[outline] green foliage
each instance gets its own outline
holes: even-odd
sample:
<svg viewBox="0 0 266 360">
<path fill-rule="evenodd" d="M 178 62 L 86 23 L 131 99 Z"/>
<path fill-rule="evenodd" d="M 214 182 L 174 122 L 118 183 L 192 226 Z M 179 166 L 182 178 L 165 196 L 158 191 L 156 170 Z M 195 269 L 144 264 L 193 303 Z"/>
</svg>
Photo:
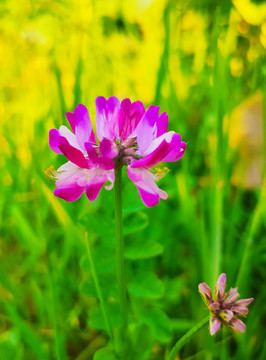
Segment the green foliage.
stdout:
<svg viewBox="0 0 266 360">
<path fill-rule="evenodd" d="M 149 272 L 140 272 L 135 276 L 133 277 L 128 287 L 129 292 L 136 296 L 141 297 L 154 298 L 158 298 L 162 296 L 164 292 L 164 285 L 162 281 L 156 277 L 153 273 Z"/>
<path fill-rule="evenodd" d="M 135 238 L 128 244 L 127 244 L 125 252 L 125 257 L 128 259 L 134 260 L 151 258 L 152 257 L 157 256 L 163 253 L 163 246 L 159 242 L 147 239 L 145 242 L 141 242 L 136 238 Z"/>
<path fill-rule="evenodd" d="M 90 310 L 89 317 L 89 325 L 91 328 L 101 330 L 99 329 L 107 330 L 105 324 L 103 316 L 101 310 L 100 305 L 97 305 Z M 120 315 L 119 306 L 117 303 L 113 302 L 106 302 L 106 310 L 109 321 L 111 324 L 112 328 L 116 328 L 119 327 L 120 323 Z"/>
<path fill-rule="evenodd" d="M 119 360 L 119 358 L 116 354 L 114 350 L 106 348 L 105 348 L 98 350 L 95 354 L 92 360 Z"/>
</svg>

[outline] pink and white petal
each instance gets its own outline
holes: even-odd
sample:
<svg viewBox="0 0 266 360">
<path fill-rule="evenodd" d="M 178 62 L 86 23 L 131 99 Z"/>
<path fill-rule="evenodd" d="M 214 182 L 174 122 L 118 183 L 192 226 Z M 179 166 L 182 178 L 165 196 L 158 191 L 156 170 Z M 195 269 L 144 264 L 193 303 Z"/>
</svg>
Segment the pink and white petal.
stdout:
<svg viewBox="0 0 266 360">
<path fill-rule="evenodd" d="M 72 133 L 66 126 L 62 125 L 59 129 L 60 135 L 66 139 L 70 145 L 82 151 L 83 150 L 78 143 L 75 134 Z"/>
<path fill-rule="evenodd" d="M 96 140 L 95 135 L 93 131 L 91 122 L 87 108 L 84 105 L 80 104 L 75 108 L 74 112 L 75 120 L 75 132 L 77 140 L 78 143 L 83 150 L 85 150 L 85 146 L 84 144 L 88 142 L 92 143 L 96 143 Z"/>
<path fill-rule="evenodd" d="M 115 164 L 112 160 L 107 158 L 103 158 L 99 157 L 97 161 L 98 164 L 101 169 L 106 170 L 111 170 L 115 168 Z"/>
<path fill-rule="evenodd" d="M 221 318 L 227 322 L 230 322 L 234 316 L 234 315 L 233 311 L 226 309 L 221 311 L 220 310 L 219 314 Z"/>
<path fill-rule="evenodd" d="M 158 189 L 159 197 L 164 200 L 166 200 L 168 198 L 168 194 L 164 191 L 159 188 Z"/>
<path fill-rule="evenodd" d="M 121 142 L 129 137 L 133 137 L 137 134 L 136 133 L 135 131 L 139 123 L 145 112 L 145 108 L 143 104 L 139 101 L 133 102 L 133 103 L 128 99 L 124 99 L 121 103 L 118 120 L 119 124 L 119 135 Z"/>
<path fill-rule="evenodd" d="M 115 174 L 113 169 L 112 171 L 108 171 L 107 174 L 107 181 L 111 182 L 110 183 L 110 184 L 105 186 L 106 191 L 107 190 L 111 190 L 113 187 L 113 186 L 115 179 Z"/>
<path fill-rule="evenodd" d="M 82 168 L 89 168 L 88 163 L 81 151 L 70 145 L 66 139 L 64 137 L 60 136 L 59 139 L 59 146 L 58 146 L 61 151 L 67 158 L 70 161 Z"/>
<path fill-rule="evenodd" d="M 212 336 L 215 335 L 220 328 L 221 324 L 221 322 L 217 317 L 213 316 L 212 317 L 211 315 L 209 324 L 210 332 L 210 333 Z"/>
<path fill-rule="evenodd" d="M 68 120 L 74 134 L 75 134 L 75 117 L 73 113 L 69 112 L 65 113 L 65 114 Z"/>
<path fill-rule="evenodd" d="M 117 156 L 118 152 L 118 147 L 115 141 L 114 140 L 110 140 L 106 138 L 103 138 L 99 145 L 99 150 L 100 154 L 102 157 L 112 159 Z"/>
<path fill-rule="evenodd" d="M 198 286 L 198 288 L 199 292 L 203 299 L 206 303 L 208 305 L 212 303 L 213 303 L 212 294 L 210 287 L 205 283 L 200 283 Z"/>
<path fill-rule="evenodd" d="M 51 129 L 49 132 L 49 145 L 52 150 L 53 151 L 58 154 L 62 154 L 62 152 L 59 147 L 60 141 L 59 142 L 60 134 L 59 130 L 55 129 Z"/>
<path fill-rule="evenodd" d="M 87 198 L 91 201 L 94 201 L 97 197 L 103 185 L 105 184 L 106 180 L 106 179 L 104 180 L 100 180 L 96 182 L 97 181 L 90 183 L 92 184 L 87 185 L 86 190 L 86 194 Z"/>
<path fill-rule="evenodd" d="M 174 131 L 170 131 L 160 136 L 161 137 L 154 138 L 148 147 L 145 151 L 145 152 L 140 155 L 145 156 L 150 154 L 159 147 L 164 140 L 168 143 L 169 143 L 172 141 L 173 137 L 176 133 Z M 181 137 L 180 134 L 178 139 L 181 144 Z M 176 139 L 177 141 L 177 138 Z"/>
<path fill-rule="evenodd" d="M 139 123 L 139 125 L 136 130 L 137 138 L 138 145 L 140 154 L 144 154 L 144 153 L 151 143 L 154 138 L 154 131 L 155 123 L 157 122 L 159 113 L 159 107 L 152 105 L 147 109 Z"/>
<path fill-rule="evenodd" d="M 164 160 L 169 153 L 174 149 L 178 147 L 178 143 L 180 147 L 179 136 L 180 135 L 172 133 L 172 134 L 170 142 L 167 142 L 165 138 L 153 151 L 139 160 L 133 159 L 131 164 L 133 168 L 143 167 L 145 168 L 149 168 L 155 165 Z"/>
<path fill-rule="evenodd" d="M 75 201 L 80 198 L 83 192 L 84 192 L 84 188 L 81 187 L 77 185 L 73 184 L 72 186 L 62 187 L 57 187 L 54 191 L 54 195 L 65 200 L 65 201 L 70 202 Z"/>
<path fill-rule="evenodd" d="M 156 137 L 160 137 L 162 135 L 167 132 L 168 122 L 168 116 L 166 112 L 162 112 L 164 113 L 160 114 L 157 123 L 157 130 Z"/>
<path fill-rule="evenodd" d="M 140 196 L 145 206 L 150 207 L 152 207 L 158 204 L 160 198 L 158 193 L 154 193 L 146 191 L 136 185 Z"/>
<path fill-rule="evenodd" d="M 236 318 L 233 318 L 230 323 L 229 325 L 235 332 L 240 333 L 244 333 L 246 329 L 246 325 L 240 320 Z"/>
<path fill-rule="evenodd" d="M 247 315 L 249 311 L 247 307 L 243 306 L 233 305 L 231 308 L 235 315 L 244 316 L 246 316 Z"/>
<path fill-rule="evenodd" d="M 141 169 L 135 169 L 130 167 L 132 166 L 128 166 L 127 170 L 129 178 L 133 181 L 137 188 L 141 198 L 143 202 L 147 207 L 151 207 L 157 204 L 158 203 L 160 198 L 165 199 L 167 194 L 165 192 L 161 191 L 160 190 L 154 181 L 154 175 L 148 170 L 143 168 Z"/>
<path fill-rule="evenodd" d="M 238 289 L 239 288 L 231 288 L 227 294 L 225 296 L 225 300 L 223 302 L 224 307 L 226 307 L 230 305 L 236 301 L 240 296 L 238 292 L 237 293 Z"/>
<path fill-rule="evenodd" d="M 214 311 L 218 311 L 220 308 L 220 302 L 214 302 L 208 305 L 209 310 Z"/>
<path fill-rule="evenodd" d="M 96 98 L 95 102 L 96 108 L 96 124 L 97 138 L 101 141 L 104 137 L 110 139 L 115 139 L 119 138 L 118 123 L 118 116 L 120 107 L 120 103 L 119 99 L 115 97 L 111 97 L 107 100 L 102 96 Z"/>
<path fill-rule="evenodd" d="M 80 168 L 80 167 L 73 163 L 69 161 L 68 162 L 59 167 L 56 172 L 56 177 L 57 181 L 56 184 L 60 183 L 61 180 L 64 180 L 71 177 L 71 179 L 78 177 L 81 172 L 84 170 Z M 71 180 L 71 183 L 75 182 L 73 181 L 75 180 Z"/>
<path fill-rule="evenodd" d="M 72 171 L 73 172 L 67 171 L 61 173 L 63 174 L 58 174 L 57 177 L 58 175 L 56 182 L 56 187 L 61 188 L 66 188 L 78 185 L 78 186 L 83 187 L 86 185 L 86 181 L 81 182 L 83 181 L 81 180 L 86 178 L 85 177 L 84 169 L 78 168 L 80 170 Z"/>
<path fill-rule="evenodd" d="M 85 148 L 89 158 L 93 163 L 96 162 L 97 162 L 98 157 L 97 153 L 95 149 L 91 143 L 88 142 L 84 144 Z"/>
<path fill-rule="evenodd" d="M 167 155 L 162 161 L 165 162 L 174 162 L 179 160 L 183 157 L 187 144 L 185 142 L 181 142 L 180 148 L 175 148 L 170 152 Z"/>
<path fill-rule="evenodd" d="M 215 289 L 215 299 L 223 300 L 225 294 L 226 280 L 226 274 L 224 273 L 222 273 L 219 277 L 216 284 Z"/>
<path fill-rule="evenodd" d="M 249 299 L 244 299 L 236 301 L 234 305 L 237 306 L 248 306 L 253 300 L 254 302 L 254 298 L 247 298 Z"/>
</svg>

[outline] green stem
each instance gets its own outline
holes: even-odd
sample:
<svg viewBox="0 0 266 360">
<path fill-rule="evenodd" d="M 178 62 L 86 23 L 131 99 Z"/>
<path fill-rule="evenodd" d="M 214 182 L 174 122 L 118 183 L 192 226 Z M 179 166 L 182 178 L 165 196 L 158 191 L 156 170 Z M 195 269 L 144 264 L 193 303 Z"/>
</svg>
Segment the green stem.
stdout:
<svg viewBox="0 0 266 360">
<path fill-rule="evenodd" d="M 102 313 L 104 318 L 105 324 L 107 330 L 111 340 L 114 341 L 113 334 L 111 328 L 110 323 L 108 319 L 106 309 L 102 292 L 98 277 L 93 259 L 89 240 L 88 239 L 88 235 L 86 231 L 85 236 L 85 240 L 88 258 L 89 260 L 93 278 L 95 284 L 97 295 L 100 301 Z"/>
<path fill-rule="evenodd" d="M 115 219 L 116 241 L 116 247 L 117 269 L 117 278 L 119 295 L 121 314 L 122 325 L 122 329 L 127 329 L 127 309 L 126 286 L 125 276 L 124 253 L 123 226 L 122 219 L 122 166 L 117 165 L 115 169 Z"/>
<path fill-rule="evenodd" d="M 168 356 L 167 360 L 175 360 L 175 359 L 178 354 L 178 353 L 180 350 L 196 332 L 202 328 L 209 320 L 209 316 L 208 316 L 205 318 L 200 322 L 192 328 L 179 339 L 170 352 L 169 356 Z"/>
</svg>

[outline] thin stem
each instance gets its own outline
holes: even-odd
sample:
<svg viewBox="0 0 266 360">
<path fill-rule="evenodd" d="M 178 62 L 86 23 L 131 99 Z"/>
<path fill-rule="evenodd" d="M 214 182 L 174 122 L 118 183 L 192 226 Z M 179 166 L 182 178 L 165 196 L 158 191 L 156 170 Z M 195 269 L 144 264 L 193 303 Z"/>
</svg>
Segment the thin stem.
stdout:
<svg viewBox="0 0 266 360">
<path fill-rule="evenodd" d="M 102 313 L 104 318 L 106 328 L 112 342 L 114 341 L 113 335 L 110 324 L 107 314 L 103 296 L 101 288 L 98 277 L 93 259 L 89 240 L 88 239 L 88 235 L 86 231 L 85 236 L 85 240 L 88 258 L 89 260 L 93 278 L 95 285 L 97 295 L 100 301 Z"/>
<path fill-rule="evenodd" d="M 124 253 L 123 225 L 122 220 L 122 166 L 117 165 L 115 169 L 115 219 L 116 241 L 116 247 L 117 269 L 117 278 L 119 295 L 121 314 L 122 325 L 122 329 L 127 329 L 127 308 L 126 287 L 125 276 Z"/>
<path fill-rule="evenodd" d="M 216 152 L 214 160 L 214 168 L 213 179 L 214 181 L 212 205 L 212 261 L 212 284 L 214 285 L 220 273 L 221 269 L 223 245 L 223 203 L 224 173 L 224 166 L 225 152 L 226 150 L 223 132 L 224 104 L 224 99 L 226 95 L 221 90 L 221 85 L 224 81 L 224 67 L 223 60 L 220 54 L 217 40 L 219 32 L 220 20 L 220 10 L 218 7 L 216 16 L 217 15 L 214 29 L 215 49 L 215 63 L 213 77 L 214 85 L 214 100 L 213 98 L 214 109 L 216 116 L 216 131 L 217 141 Z"/>
<path fill-rule="evenodd" d="M 167 360 L 175 360 L 176 357 L 181 348 L 185 345 L 192 336 L 206 324 L 209 320 L 209 316 L 208 316 L 205 318 L 200 322 L 192 328 L 179 339 L 170 352 L 169 356 L 168 356 Z"/>
</svg>

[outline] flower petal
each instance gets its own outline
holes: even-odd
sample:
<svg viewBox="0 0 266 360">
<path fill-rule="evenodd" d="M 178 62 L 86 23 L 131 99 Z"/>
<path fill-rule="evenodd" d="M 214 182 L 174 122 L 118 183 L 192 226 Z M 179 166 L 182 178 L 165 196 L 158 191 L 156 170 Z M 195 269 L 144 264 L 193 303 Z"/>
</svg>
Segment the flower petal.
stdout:
<svg viewBox="0 0 266 360">
<path fill-rule="evenodd" d="M 249 311 L 246 306 L 247 306 L 255 299 L 253 298 L 247 298 L 249 299 L 244 299 L 234 302 L 231 309 L 235 312 L 233 313 L 240 316 L 244 316 L 247 315 Z"/>
<path fill-rule="evenodd" d="M 215 335 L 220 328 L 221 324 L 221 322 L 217 317 L 213 316 L 212 317 L 211 315 L 209 324 L 210 332 L 210 333 L 212 336 Z"/>
<path fill-rule="evenodd" d="M 60 135 L 66 139 L 69 143 L 72 146 L 82 151 L 82 149 L 78 143 L 76 138 L 75 134 L 72 133 L 66 126 L 62 125 L 59 129 Z"/>
<path fill-rule="evenodd" d="M 236 301 L 234 305 L 239 306 L 248 306 L 253 300 L 254 302 L 254 298 L 247 298 L 249 299 L 244 299 Z"/>
<path fill-rule="evenodd" d="M 227 322 L 230 322 L 231 320 L 234 316 L 234 315 L 233 311 L 226 309 L 221 311 L 220 310 L 219 315 L 220 317 Z"/>
<path fill-rule="evenodd" d="M 214 311 L 218 311 L 220 308 L 220 303 L 218 302 L 214 302 L 208 305 L 209 310 Z"/>
<path fill-rule="evenodd" d="M 73 186 L 63 187 L 57 187 L 54 191 L 54 195 L 65 200 L 65 201 L 70 202 L 75 201 L 80 198 L 80 197 L 84 191 L 84 188 L 77 185 L 71 185 Z"/>
<path fill-rule="evenodd" d="M 154 128 L 156 121 L 157 123 L 159 112 L 159 107 L 152 105 L 146 111 L 142 118 L 136 131 L 137 135 L 137 141 L 140 153 L 143 154 L 150 144 L 154 138 Z"/>
<path fill-rule="evenodd" d="M 180 147 L 174 147 L 172 151 L 170 151 L 162 161 L 165 162 L 174 162 L 179 160 L 183 157 L 185 150 L 187 146 L 187 144 L 186 143 L 181 141 Z"/>
<path fill-rule="evenodd" d="M 105 180 L 101 180 L 97 182 L 94 182 L 90 184 L 86 187 L 86 195 L 90 201 L 92 201 L 96 199 L 103 185 L 105 184 L 106 180 L 105 178 Z"/>
<path fill-rule="evenodd" d="M 105 186 L 106 191 L 107 190 L 111 190 L 113 188 L 114 180 L 115 182 L 115 177 L 114 170 L 112 171 L 108 171 L 107 174 L 107 181 L 111 182 L 110 183 L 110 184 Z"/>
<path fill-rule="evenodd" d="M 131 137 L 136 136 L 135 131 L 145 111 L 144 105 L 139 101 L 133 102 L 133 103 L 128 99 L 124 99 L 121 103 L 118 120 L 119 124 L 119 136 L 121 141 L 125 140 L 127 137 Z"/>
<path fill-rule="evenodd" d="M 58 140 L 59 142 L 59 146 L 58 146 L 61 151 L 67 158 L 70 161 L 82 168 L 89 168 L 88 163 L 85 158 L 81 151 L 77 149 L 70 145 L 66 139 L 64 137 L 60 136 Z"/>
<path fill-rule="evenodd" d="M 157 129 L 156 137 L 158 137 L 162 135 L 167 132 L 168 122 L 168 116 L 166 112 L 162 112 L 164 113 L 160 114 L 158 119 L 156 127 Z"/>
<path fill-rule="evenodd" d="M 230 323 L 229 325 L 232 329 L 238 333 L 244 333 L 246 329 L 246 325 L 240 320 L 236 318 L 233 318 Z"/>
<path fill-rule="evenodd" d="M 245 316 L 247 315 L 249 311 L 247 307 L 243 306 L 236 306 L 234 304 L 231 308 L 233 311 L 235 315 L 241 316 Z"/>
<path fill-rule="evenodd" d="M 59 147 L 59 140 L 60 134 L 59 130 L 55 129 L 51 129 L 49 132 L 49 145 L 52 150 L 53 151 L 58 154 L 62 154 L 62 152 Z"/>
<path fill-rule="evenodd" d="M 97 153 L 95 149 L 91 143 L 88 142 L 84 144 L 85 148 L 89 158 L 93 163 L 97 162 L 98 158 L 98 157 Z"/>
<path fill-rule="evenodd" d="M 112 159 L 117 156 L 118 152 L 118 148 L 116 143 L 114 140 L 110 140 L 106 138 L 103 138 L 99 145 L 99 151 L 101 156 L 107 158 Z"/>
<path fill-rule="evenodd" d="M 216 284 L 215 289 L 215 299 L 223 300 L 222 299 L 224 298 L 226 283 L 226 274 L 224 273 L 222 273 L 219 277 Z"/>
<path fill-rule="evenodd" d="M 128 166 L 127 170 L 129 178 L 133 181 L 137 188 L 140 196 L 143 202 L 147 207 L 151 207 L 158 204 L 160 198 L 165 199 L 167 198 L 167 194 L 158 187 L 154 181 L 154 175 L 148 170 L 143 168 L 141 169 L 134 169 Z"/>
<path fill-rule="evenodd" d="M 198 286 L 198 288 L 199 292 L 203 299 L 206 303 L 208 305 L 212 303 L 213 303 L 212 294 L 210 287 L 205 283 L 200 283 Z"/>
<path fill-rule="evenodd" d="M 65 114 L 68 120 L 74 134 L 75 134 L 75 123 L 76 123 L 74 114 L 70 113 L 72 112 L 69 112 L 65 113 Z"/>
<path fill-rule="evenodd" d="M 103 97 L 97 97 L 95 101 L 96 109 L 96 126 L 97 136 L 100 141 L 104 138 L 113 139 L 119 138 L 118 126 L 118 122 L 117 120 L 120 107 L 120 102 L 117 98 L 113 96 L 107 100 Z"/>
<path fill-rule="evenodd" d="M 169 153 L 171 153 L 176 148 L 178 153 L 179 152 L 180 146 L 180 136 L 179 134 L 171 133 L 172 134 L 168 133 L 161 136 L 162 140 L 156 148 L 150 153 L 145 156 L 141 159 L 139 160 L 133 159 L 131 164 L 132 168 L 136 168 L 141 167 L 149 168 L 157 164 L 165 159 Z M 165 138 L 162 138 L 166 136 L 166 135 L 170 135 Z M 158 137 L 156 141 L 159 139 Z M 153 145 L 152 148 L 153 150 Z"/>
<path fill-rule="evenodd" d="M 103 169 L 106 170 L 110 170 L 115 168 L 115 164 L 112 160 L 107 158 L 103 158 L 99 157 L 97 161 L 98 165 Z"/>
<path fill-rule="evenodd" d="M 79 144 L 81 148 L 85 150 L 85 146 L 83 145 L 87 142 L 94 143 L 96 143 L 96 140 L 95 135 L 93 131 L 91 122 L 87 108 L 84 105 L 80 104 L 75 108 L 74 112 L 75 120 L 75 132 L 78 143 Z"/>
<path fill-rule="evenodd" d="M 225 296 L 225 300 L 223 302 L 223 306 L 226 307 L 230 305 L 237 300 L 240 296 L 238 292 L 237 293 L 238 289 L 239 288 L 231 288 L 227 294 Z"/>
</svg>

